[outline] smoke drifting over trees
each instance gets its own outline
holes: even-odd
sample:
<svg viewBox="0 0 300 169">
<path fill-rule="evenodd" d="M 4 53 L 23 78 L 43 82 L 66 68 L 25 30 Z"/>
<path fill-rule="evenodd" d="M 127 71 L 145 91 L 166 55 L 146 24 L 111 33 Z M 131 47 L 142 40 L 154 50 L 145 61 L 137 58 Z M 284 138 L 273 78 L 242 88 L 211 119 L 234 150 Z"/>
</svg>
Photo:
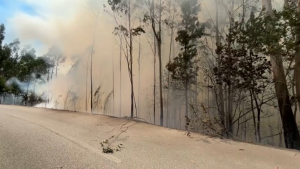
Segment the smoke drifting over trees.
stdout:
<svg viewBox="0 0 300 169">
<path fill-rule="evenodd" d="M 300 149 L 299 124 L 299 92 L 298 71 L 299 67 L 298 48 L 300 29 L 298 0 L 275 1 L 272 5 L 271 0 L 254 1 L 250 0 L 96 0 L 81 1 L 66 0 L 63 2 L 49 2 L 47 7 L 41 3 L 28 2 L 35 6 L 38 12 L 47 11 L 42 17 L 19 14 L 9 20 L 10 28 L 20 40 L 7 45 L 3 43 L 4 32 L 1 27 L 0 93 L 2 100 L 10 94 L 17 96 L 22 95 L 28 101 L 29 93 L 41 100 L 34 102 L 40 107 L 63 109 L 143 119 L 148 122 L 170 127 L 240 140 L 291 148 Z M 42 47 L 37 47 L 38 54 L 31 48 L 20 49 L 20 42 L 29 43 L 36 40 L 42 43 Z M 71 5 L 66 11 L 60 6 Z"/>
</svg>

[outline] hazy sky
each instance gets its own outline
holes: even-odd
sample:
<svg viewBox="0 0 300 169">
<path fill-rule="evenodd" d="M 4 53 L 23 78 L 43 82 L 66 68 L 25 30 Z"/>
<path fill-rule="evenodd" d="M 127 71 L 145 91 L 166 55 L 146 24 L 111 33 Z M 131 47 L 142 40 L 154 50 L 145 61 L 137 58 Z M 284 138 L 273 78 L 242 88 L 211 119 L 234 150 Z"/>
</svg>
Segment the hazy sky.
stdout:
<svg viewBox="0 0 300 169">
<path fill-rule="evenodd" d="M 77 69 L 72 75 L 58 77 L 49 87 L 55 97 L 66 94 L 70 86 L 75 84 L 78 86 L 73 88 L 75 93 L 79 95 L 82 100 L 82 107 L 84 107 L 85 89 L 87 83 L 84 79 L 89 76 L 86 72 L 88 66 L 90 53 L 86 52 L 91 46 L 94 36 L 96 41 L 95 46 L 95 53 L 93 65 L 94 77 L 94 84 L 95 88 L 101 84 L 106 96 L 112 89 L 112 69 L 115 70 L 115 80 L 116 100 L 120 96 L 123 100 L 122 105 L 126 107 L 129 105 L 130 85 L 124 55 L 122 58 L 122 94 L 118 91 L 120 83 L 118 80 L 120 75 L 117 73 L 119 69 L 119 50 L 115 38 L 112 34 L 114 26 L 113 19 L 107 15 L 102 15 L 98 21 L 98 26 L 95 35 L 95 17 L 92 12 L 88 2 L 96 2 L 101 5 L 107 0 L 0 0 L 0 23 L 4 23 L 6 27 L 6 36 L 5 43 L 11 42 L 18 37 L 23 45 L 32 45 L 36 50 L 38 56 L 45 54 L 50 47 L 55 44 L 59 46 L 63 49 L 63 53 L 67 56 L 67 63 L 65 63 L 65 67 L 61 66 L 60 70 L 67 70 L 61 74 L 65 74 L 70 66 L 72 56 L 77 55 L 77 59 L 83 60 Z M 142 41 L 141 78 L 141 95 L 143 95 L 144 105 L 148 104 L 149 98 L 146 102 L 146 96 L 152 94 L 153 76 L 153 56 L 144 35 Z M 211 18 L 215 18 L 215 0 L 201 0 L 202 6 L 201 19 L 206 20 Z M 134 75 L 135 87 L 138 83 L 138 67 L 137 62 L 138 50 L 137 39 L 134 40 Z M 163 57 L 167 58 L 169 49 L 168 43 L 169 38 L 164 39 L 163 50 Z M 227 16 L 220 14 L 220 21 Z M 46 88 L 41 88 L 42 92 Z M 284 0 L 275 0 L 281 2 Z M 167 63 L 164 61 L 163 66 Z"/>
<path fill-rule="evenodd" d="M 119 69 L 119 57 L 118 46 L 112 33 L 114 25 L 111 21 L 113 18 L 101 15 L 98 20 L 98 26 L 94 35 L 96 18 L 91 9 L 89 2 L 93 1 L 103 5 L 104 0 L 38 0 L 20 0 L 16 1 L 6 0 L 0 0 L 0 4 L 1 14 L 3 9 L 3 15 L 1 15 L 0 22 L 5 24 L 6 28 L 6 36 L 5 43 L 8 43 L 19 37 L 22 45 L 32 45 L 36 50 L 39 56 L 45 54 L 50 47 L 55 44 L 61 47 L 67 59 L 63 66 L 60 66 L 60 72 L 59 76 L 49 84 L 40 86 L 39 88 L 41 93 L 49 90 L 54 102 L 61 94 L 64 98 L 71 86 L 72 92 L 76 93 L 81 101 L 80 108 L 84 108 L 85 99 L 86 77 L 91 75 L 86 74 L 89 64 L 90 52 L 87 52 L 91 45 L 95 36 L 95 53 L 93 59 L 93 83 L 95 90 L 101 83 L 105 98 L 112 90 L 112 65 L 114 65 L 116 73 L 115 81 L 117 89 L 120 83 L 118 81 L 120 76 L 117 72 Z M 129 99 L 126 97 L 130 95 L 130 85 L 126 68 L 126 63 L 123 55 L 122 68 L 122 87 L 124 91 L 121 97 L 124 98 L 124 107 L 127 107 Z M 67 74 L 71 64 L 71 61 L 74 55 L 76 55 L 75 59 L 81 60 L 81 62 L 73 73 Z M 152 72 L 148 72 L 150 64 L 145 64 L 142 71 L 144 79 L 150 79 L 149 76 Z M 135 57 L 135 70 L 137 70 L 137 61 Z M 144 63 L 149 63 L 145 56 Z M 149 57 L 152 64 L 153 57 Z M 88 81 L 86 86 L 90 86 Z M 120 96 L 115 88 L 117 94 Z"/>
<path fill-rule="evenodd" d="M 1 13 L 0 18 L 0 23 L 4 23 L 6 27 L 6 34 L 5 43 L 8 43 L 17 38 L 13 30 L 14 25 L 10 24 L 11 19 L 19 15 L 20 14 L 31 16 L 33 17 L 38 15 L 37 11 L 36 10 L 32 4 L 29 4 L 29 3 L 22 0 L 13 0 L 15 1 L 7 0 L 0 0 L 0 9 Z M 37 40 L 34 45 L 36 45 L 35 46 L 39 44 Z"/>
<path fill-rule="evenodd" d="M 12 41 L 18 37 L 23 45 L 31 45 L 35 47 L 37 51 L 40 55 L 47 50 L 48 46 L 44 46 L 41 44 L 50 44 L 55 38 L 55 32 L 59 29 L 57 25 L 62 22 L 66 22 L 71 20 L 75 16 L 78 11 L 78 7 L 85 2 L 81 0 L 37 0 L 0 0 L 0 9 L 1 13 L 0 18 L 0 23 L 4 23 L 6 27 L 6 37 L 5 42 L 8 43 Z"/>
<path fill-rule="evenodd" d="M 56 23 L 66 22 L 71 21 L 75 16 L 76 18 L 79 8 L 88 8 L 87 2 L 93 0 L 0 0 L 0 9 L 1 13 L 0 18 L 0 23 L 4 23 L 6 27 L 6 37 L 5 42 L 8 43 L 19 37 L 23 45 L 28 44 L 33 45 L 36 49 L 39 55 L 46 51 L 48 47 L 41 45 L 51 43 L 48 41 L 54 41 L 55 37 L 53 32 L 59 31 L 59 25 L 55 24 Z M 215 13 L 206 9 L 214 5 L 214 0 L 202 0 L 202 12 L 211 15 Z M 275 0 L 273 3 L 274 6 L 281 6 L 280 2 L 284 0 Z M 35 36 L 39 38 L 32 38 L 33 33 L 35 35 L 39 34 L 39 35 L 43 34 L 43 36 Z M 106 0 L 98 0 L 98 2 L 102 3 Z"/>
</svg>

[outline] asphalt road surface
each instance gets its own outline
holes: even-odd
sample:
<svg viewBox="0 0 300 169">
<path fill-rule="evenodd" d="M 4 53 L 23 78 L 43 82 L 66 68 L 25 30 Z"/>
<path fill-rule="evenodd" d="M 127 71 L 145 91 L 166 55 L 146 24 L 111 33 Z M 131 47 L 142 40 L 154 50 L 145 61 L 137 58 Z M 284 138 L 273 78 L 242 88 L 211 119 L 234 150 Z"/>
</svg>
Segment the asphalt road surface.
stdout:
<svg viewBox="0 0 300 169">
<path fill-rule="evenodd" d="M 192 134 L 192 138 L 187 137 L 183 131 L 169 129 L 140 122 L 121 119 L 98 115 L 60 111 L 55 111 L 47 109 L 21 107 L 0 105 L 0 169 L 110 169 L 188 169 L 192 168 L 197 169 L 300 169 L 300 152 L 291 150 L 280 149 L 237 142 L 221 139 L 211 138 L 198 134 Z M 113 149 L 120 144 L 121 150 L 112 154 L 106 154 L 102 153 L 102 147 L 100 143 L 106 138 Z"/>
</svg>

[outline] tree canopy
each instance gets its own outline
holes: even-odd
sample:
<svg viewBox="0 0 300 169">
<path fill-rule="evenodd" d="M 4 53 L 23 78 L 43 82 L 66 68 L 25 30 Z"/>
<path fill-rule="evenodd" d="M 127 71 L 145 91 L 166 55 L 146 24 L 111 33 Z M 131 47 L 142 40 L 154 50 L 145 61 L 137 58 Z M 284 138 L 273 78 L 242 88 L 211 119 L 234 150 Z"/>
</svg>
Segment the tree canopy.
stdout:
<svg viewBox="0 0 300 169">
<path fill-rule="evenodd" d="M 43 79 L 43 75 L 47 74 L 48 70 L 51 66 L 47 61 L 45 57 L 37 57 L 35 49 L 29 46 L 25 46 L 21 51 L 20 48 L 20 41 L 17 39 L 11 43 L 7 44 L 2 44 L 5 37 L 5 27 L 2 23 L 0 26 L 0 95 L 10 94 L 19 95 L 23 95 L 26 93 L 28 96 L 28 91 L 24 91 L 21 86 L 19 86 L 18 82 L 26 83 L 30 83 L 31 81 L 39 79 Z M 10 81 L 10 83 L 7 82 Z"/>
</svg>

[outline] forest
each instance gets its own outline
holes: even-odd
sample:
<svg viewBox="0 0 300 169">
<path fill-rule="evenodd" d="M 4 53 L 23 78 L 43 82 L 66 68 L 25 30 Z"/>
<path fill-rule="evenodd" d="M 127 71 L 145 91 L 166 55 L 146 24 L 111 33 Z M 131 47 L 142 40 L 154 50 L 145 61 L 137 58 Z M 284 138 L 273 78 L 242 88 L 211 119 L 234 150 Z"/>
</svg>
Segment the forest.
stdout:
<svg viewBox="0 0 300 169">
<path fill-rule="evenodd" d="M 81 86 L 71 85 L 66 92 L 57 96 L 52 96 L 46 91 L 42 94 L 36 94 L 35 90 L 42 84 L 49 84 L 53 79 L 57 78 L 60 65 L 67 60 L 62 49 L 56 46 L 52 46 L 47 53 L 41 56 L 37 56 L 34 49 L 28 45 L 20 50 L 20 41 L 16 40 L 8 44 L 3 44 L 5 33 L 4 24 L 0 28 L 0 98 L 1 103 L 10 95 L 21 98 L 21 105 L 34 106 L 52 102 L 51 108 L 59 108 L 74 111 L 82 111 L 116 116 L 121 117 L 126 116 L 159 125 L 187 131 L 187 136 L 191 136 L 194 131 L 217 137 L 300 150 L 300 137 L 299 133 L 300 121 L 299 113 L 300 95 L 300 0 L 280 0 L 282 5 L 279 9 L 275 8 L 271 0 L 211 0 L 214 10 L 209 12 L 209 19 L 203 17 L 203 10 L 207 7 L 199 0 L 107 0 L 107 2 L 91 0 L 90 10 L 94 14 L 97 26 L 99 14 L 110 19 L 112 26 L 109 28 L 116 46 L 114 50 L 118 53 L 107 57 L 113 59 L 112 70 L 105 70 L 112 78 L 111 90 L 104 90 L 102 84 L 109 82 L 96 83 L 95 66 L 95 58 L 102 53 L 97 51 L 94 38 L 84 57 L 73 59 L 68 74 L 74 76 L 79 76 L 79 67 L 84 65 L 83 73 L 84 78 L 80 77 L 83 82 Z M 152 61 L 145 63 L 153 69 L 148 70 L 141 64 L 146 55 Z M 147 95 L 144 90 L 141 85 L 147 85 Z M 122 85 L 126 79 L 129 86 Z M 79 95 L 74 88 L 83 92 Z M 123 106 L 125 99 L 129 105 Z M 83 107 L 75 107 L 81 103 Z M 142 80 L 147 74 L 147 80 Z M 152 79 L 148 78 L 149 73 Z M 62 101 L 57 101 L 63 97 Z"/>
<path fill-rule="evenodd" d="M 34 87 L 36 83 L 43 83 L 44 79 L 43 77 L 52 67 L 51 63 L 48 61 L 46 57 L 37 57 L 34 49 L 30 46 L 26 46 L 22 49 L 20 49 L 20 41 L 17 39 L 11 43 L 7 44 L 2 44 L 5 37 L 5 27 L 2 23 L 0 26 L 0 94 L 1 98 L 0 103 L 4 100 L 6 95 L 13 95 L 17 97 L 21 98 L 21 104 L 28 106 L 33 106 L 44 101 L 42 97 L 35 94 L 34 89 L 29 88 L 30 84 L 33 84 Z"/>
</svg>

